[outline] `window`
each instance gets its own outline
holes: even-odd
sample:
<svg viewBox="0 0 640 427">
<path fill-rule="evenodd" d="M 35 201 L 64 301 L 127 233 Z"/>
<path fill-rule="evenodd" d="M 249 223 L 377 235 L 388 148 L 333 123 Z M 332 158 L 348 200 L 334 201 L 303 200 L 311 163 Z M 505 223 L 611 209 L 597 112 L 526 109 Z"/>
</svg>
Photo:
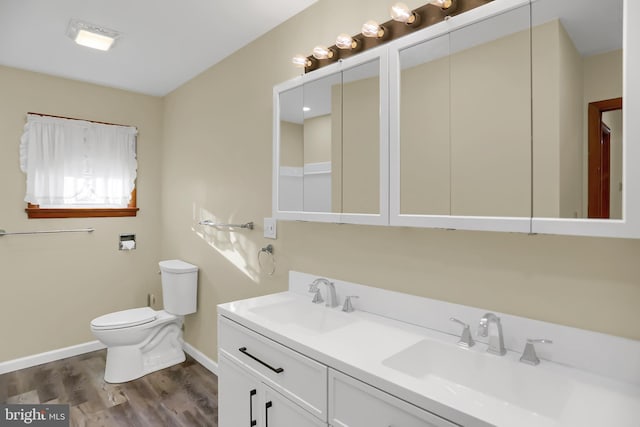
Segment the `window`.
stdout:
<svg viewBox="0 0 640 427">
<path fill-rule="evenodd" d="M 26 191 L 25 200 L 28 204 L 26 211 L 29 218 L 111 217 L 116 216 L 135 216 L 137 212 L 135 182 L 137 170 L 136 147 L 137 128 L 131 127 L 29 113 L 20 146 L 20 167 L 26 175 Z"/>
</svg>

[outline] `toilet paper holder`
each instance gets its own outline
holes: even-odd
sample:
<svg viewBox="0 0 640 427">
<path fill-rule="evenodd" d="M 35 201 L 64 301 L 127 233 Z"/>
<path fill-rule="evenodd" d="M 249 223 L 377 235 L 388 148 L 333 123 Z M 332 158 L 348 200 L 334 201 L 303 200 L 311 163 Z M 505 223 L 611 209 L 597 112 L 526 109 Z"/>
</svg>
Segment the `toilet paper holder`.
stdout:
<svg viewBox="0 0 640 427">
<path fill-rule="evenodd" d="M 134 250 L 136 247 L 136 243 L 135 234 L 121 234 L 119 237 L 119 242 L 118 247 L 120 251 Z"/>
</svg>

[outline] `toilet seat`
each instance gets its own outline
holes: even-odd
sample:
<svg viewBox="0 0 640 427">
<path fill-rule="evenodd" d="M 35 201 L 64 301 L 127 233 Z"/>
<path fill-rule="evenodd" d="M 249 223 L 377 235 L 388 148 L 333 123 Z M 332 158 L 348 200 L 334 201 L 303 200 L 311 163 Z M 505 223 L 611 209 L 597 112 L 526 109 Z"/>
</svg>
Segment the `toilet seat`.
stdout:
<svg viewBox="0 0 640 427">
<path fill-rule="evenodd" d="M 111 313 L 98 317 L 91 321 L 91 327 L 95 329 L 105 330 L 110 329 L 121 329 L 140 325 L 152 322 L 157 319 L 157 312 L 149 307 L 143 307 L 141 308 L 130 309 Z"/>
</svg>

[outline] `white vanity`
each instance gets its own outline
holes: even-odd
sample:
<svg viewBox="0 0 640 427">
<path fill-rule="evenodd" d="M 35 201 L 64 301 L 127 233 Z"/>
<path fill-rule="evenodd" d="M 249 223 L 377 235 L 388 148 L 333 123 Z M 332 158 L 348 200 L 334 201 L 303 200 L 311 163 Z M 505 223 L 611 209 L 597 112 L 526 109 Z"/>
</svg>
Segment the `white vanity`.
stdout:
<svg viewBox="0 0 640 427">
<path fill-rule="evenodd" d="M 307 287 L 316 277 L 291 271 L 289 291 L 220 305 L 218 309 L 219 346 L 219 426 L 224 427 L 249 426 L 269 427 L 340 426 L 358 427 L 479 426 L 537 427 L 554 426 L 599 427 L 603 426 L 636 427 L 640 419 L 640 342 L 497 313 L 503 322 L 506 356 L 488 354 L 486 340 L 476 336 L 477 321 L 485 314 L 484 310 L 333 280 L 340 304 L 334 308 L 314 303 Z M 527 338 L 546 338 L 554 344 L 536 346 L 541 363 L 535 366 L 519 362 Z M 477 343 L 470 349 L 457 345 L 462 328 L 449 317 L 455 317 L 471 324 L 471 332 Z M 354 312 L 346 313 L 341 310 L 346 295 L 358 295 Z M 321 286 L 321 295 L 327 300 L 328 292 Z"/>
</svg>

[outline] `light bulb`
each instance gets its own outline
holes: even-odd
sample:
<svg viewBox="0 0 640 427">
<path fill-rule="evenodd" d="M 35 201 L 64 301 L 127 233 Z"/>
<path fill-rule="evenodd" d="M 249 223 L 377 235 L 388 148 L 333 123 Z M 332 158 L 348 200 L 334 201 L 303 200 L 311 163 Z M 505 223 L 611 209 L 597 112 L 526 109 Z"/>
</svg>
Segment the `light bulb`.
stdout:
<svg viewBox="0 0 640 427">
<path fill-rule="evenodd" d="M 333 51 L 325 47 L 321 46 L 316 46 L 313 50 L 313 56 L 317 59 L 323 59 L 332 58 L 334 54 Z"/>
<path fill-rule="evenodd" d="M 297 55 L 292 58 L 292 63 L 297 67 L 302 68 L 307 67 L 311 65 L 311 61 L 306 57 L 303 55 Z"/>
<path fill-rule="evenodd" d="M 453 0 L 433 0 L 429 1 L 429 4 L 435 5 L 441 8 L 442 9 L 447 9 L 451 7 L 453 2 Z"/>
<path fill-rule="evenodd" d="M 391 8 L 391 18 L 396 21 L 407 24 L 411 24 L 415 22 L 416 16 L 406 4 L 400 2 L 395 4 Z"/>
<path fill-rule="evenodd" d="M 356 47 L 357 43 L 352 37 L 345 33 L 342 33 L 337 37 L 336 42 L 336 46 L 341 49 L 352 49 Z"/>
<path fill-rule="evenodd" d="M 364 23 L 361 30 L 362 34 L 366 37 L 377 38 L 382 38 L 384 35 L 384 30 L 375 20 L 371 20 Z"/>
</svg>

